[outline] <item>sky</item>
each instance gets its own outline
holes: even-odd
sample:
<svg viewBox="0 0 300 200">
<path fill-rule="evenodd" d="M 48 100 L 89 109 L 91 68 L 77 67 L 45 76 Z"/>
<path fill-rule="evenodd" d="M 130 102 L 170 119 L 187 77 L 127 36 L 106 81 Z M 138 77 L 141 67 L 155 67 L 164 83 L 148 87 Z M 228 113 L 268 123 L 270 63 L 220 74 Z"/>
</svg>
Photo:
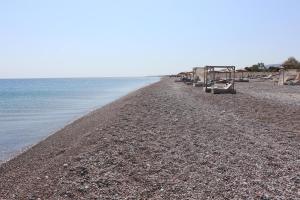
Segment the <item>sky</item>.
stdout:
<svg viewBox="0 0 300 200">
<path fill-rule="evenodd" d="M 300 60 L 300 0 L 125 0 L 0 0 L 0 78 L 86 77 L 129 76 L 161 75 L 170 74 L 188 70 L 194 67 L 209 65 L 234 65 L 241 68 L 260 62 L 267 64 L 274 64 L 281 63 L 292 55 Z"/>
</svg>

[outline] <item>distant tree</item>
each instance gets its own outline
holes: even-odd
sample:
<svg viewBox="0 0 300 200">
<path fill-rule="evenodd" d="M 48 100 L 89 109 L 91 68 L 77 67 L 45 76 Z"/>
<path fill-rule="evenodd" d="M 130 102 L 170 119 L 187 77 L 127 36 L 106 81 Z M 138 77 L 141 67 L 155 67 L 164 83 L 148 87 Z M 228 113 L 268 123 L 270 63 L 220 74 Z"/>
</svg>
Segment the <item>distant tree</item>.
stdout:
<svg viewBox="0 0 300 200">
<path fill-rule="evenodd" d="M 283 64 L 283 67 L 286 69 L 300 69 L 300 65 L 299 61 L 295 58 L 293 57 L 288 58 Z"/>
<path fill-rule="evenodd" d="M 267 71 L 266 67 L 265 67 L 264 63 L 259 63 L 254 65 L 253 65 L 250 67 L 246 67 L 245 70 L 253 72 L 258 72 Z"/>
</svg>

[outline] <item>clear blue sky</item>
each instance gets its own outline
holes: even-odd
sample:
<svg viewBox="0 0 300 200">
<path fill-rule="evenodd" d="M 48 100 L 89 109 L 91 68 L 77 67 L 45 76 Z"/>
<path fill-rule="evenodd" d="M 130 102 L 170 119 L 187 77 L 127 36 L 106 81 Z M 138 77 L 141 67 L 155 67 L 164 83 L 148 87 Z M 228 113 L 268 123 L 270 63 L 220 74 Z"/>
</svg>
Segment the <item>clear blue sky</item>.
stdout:
<svg viewBox="0 0 300 200">
<path fill-rule="evenodd" d="M 75 77 L 126 76 L 168 74 L 190 69 L 196 66 L 201 66 L 209 64 L 227 64 L 245 67 L 261 61 L 267 64 L 284 62 L 290 55 L 300 59 L 300 0 L 171 0 L 59 0 L 0 0 L 0 78 L 25 77 Z"/>
</svg>

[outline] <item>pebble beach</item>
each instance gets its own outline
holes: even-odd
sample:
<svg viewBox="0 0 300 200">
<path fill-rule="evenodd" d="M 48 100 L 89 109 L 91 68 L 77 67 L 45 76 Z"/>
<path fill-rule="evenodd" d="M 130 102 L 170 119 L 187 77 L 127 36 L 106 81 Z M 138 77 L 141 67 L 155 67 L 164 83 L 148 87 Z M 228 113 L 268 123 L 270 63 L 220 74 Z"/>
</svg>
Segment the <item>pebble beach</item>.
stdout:
<svg viewBox="0 0 300 200">
<path fill-rule="evenodd" d="M 174 82 L 175 78 L 163 78 L 159 81 L 129 94 L 75 121 L 21 154 L 0 166 L 0 199 L 140 199 L 287 199 L 300 199 L 300 86 L 275 86 L 270 82 L 236 83 L 237 95 L 228 94 L 216 95 L 205 93 L 202 89 L 179 82 Z"/>
</svg>

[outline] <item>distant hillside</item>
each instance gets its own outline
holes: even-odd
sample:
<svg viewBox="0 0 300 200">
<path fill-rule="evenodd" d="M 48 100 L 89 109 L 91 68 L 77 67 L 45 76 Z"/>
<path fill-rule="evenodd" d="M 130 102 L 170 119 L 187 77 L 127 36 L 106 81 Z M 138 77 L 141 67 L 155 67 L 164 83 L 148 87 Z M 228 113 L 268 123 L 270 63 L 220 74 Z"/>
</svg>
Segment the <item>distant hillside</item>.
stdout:
<svg viewBox="0 0 300 200">
<path fill-rule="evenodd" d="M 279 67 L 283 64 L 269 64 L 264 66 L 267 68 L 272 67 Z"/>
</svg>

